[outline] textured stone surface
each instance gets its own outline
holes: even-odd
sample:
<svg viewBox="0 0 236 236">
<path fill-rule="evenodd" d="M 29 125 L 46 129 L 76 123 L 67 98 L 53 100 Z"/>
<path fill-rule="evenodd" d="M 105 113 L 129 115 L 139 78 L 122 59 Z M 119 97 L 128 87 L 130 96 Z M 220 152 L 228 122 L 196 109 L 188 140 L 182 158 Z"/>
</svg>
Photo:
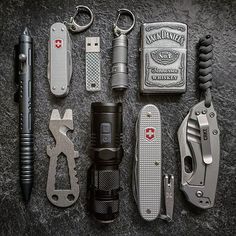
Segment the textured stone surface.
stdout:
<svg viewBox="0 0 236 236">
<path fill-rule="evenodd" d="M 235 187 L 236 125 L 236 115 L 235 111 L 236 91 L 235 70 L 236 62 L 236 1 L 223 0 L 201 1 L 187 0 L 177 1 L 158 0 L 122 1 L 71 1 L 56 0 L 52 1 L 38 1 L 0 0 L 0 112 L 1 116 L 0 149 L 0 235 L 138 235 L 217 235 L 236 235 L 236 215 L 235 211 L 236 193 Z M 190 107 L 194 105 L 199 99 L 199 92 L 196 79 L 196 44 L 199 38 L 208 33 L 212 34 L 215 40 L 214 55 L 215 60 L 214 67 L 213 95 L 215 108 L 218 112 L 219 125 L 221 132 L 221 155 L 219 179 L 215 205 L 213 209 L 201 211 L 195 209 L 187 203 L 179 188 L 180 180 L 180 158 L 176 131 Z M 121 165 L 121 184 L 124 189 L 121 194 L 120 217 L 111 225 L 101 225 L 97 223 L 90 217 L 86 208 L 86 173 L 90 163 L 88 155 L 90 136 L 89 124 L 90 116 L 90 103 L 95 101 L 120 101 L 124 103 L 124 145 L 125 155 Z M 169 224 L 160 220 L 148 223 L 140 218 L 132 196 L 131 187 L 131 170 L 135 144 L 134 137 L 134 127 L 138 112 L 142 106 L 151 102 L 158 106 L 162 115 L 163 139 L 163 172 L 174 173 L 176 177 L 174 222 Z M 141 22 L 176 21 L 187 23 L 189 27 L 187 92 L 181 96 L 173 95 L 139 97 L 139 31 Z M 35 182 L 29 206 L 24 206 L 21 197 L 18 176 L 18 106 L 12 101 L 15 88 L 13 80 L 13 47 L 24 26 L 28 26 L 35 41 L 35 70 L 34 83 L 35 99 L 34 103 L 35 111 Z M 75 131 L 70 135 L 80 155 L 77 161 L 78 174 L 81 191 L 79 199 L 74 206 L 63 210 L 55 207 L 47 200 L 45 191 L 49 160 L 46 154 L 46 145 L 54 141 L 48 129 L 50 114 L 53 108 L 58 108 L 62 113 L 67 108 L 73 109 Z M 47 78 L 47 45 L 50 25 L 57 21 L 64 21 L 74 14 L 74 8 L 78 3 L 90 6 L 95 14 L 95 21 L 91 28 L 83 33 L 72 36 L 73 44 L 73 76 L 69 95 L 64 99 L 55 99 L 50 93 Z M 126 7 L 135 12 L 137 19 L 137 24 L 129 36 L 129 72 L 130 86 L 124 96 L 116 95 L 111 92 L 109 81 L 111 74 L 111 60 L 112 24 L 115 20 L 116 10 L 122 7 Z M 102 91 L 97 93 L 85 92 L 85 36 L 101 36 L 102 70 Z"/>
</svg>

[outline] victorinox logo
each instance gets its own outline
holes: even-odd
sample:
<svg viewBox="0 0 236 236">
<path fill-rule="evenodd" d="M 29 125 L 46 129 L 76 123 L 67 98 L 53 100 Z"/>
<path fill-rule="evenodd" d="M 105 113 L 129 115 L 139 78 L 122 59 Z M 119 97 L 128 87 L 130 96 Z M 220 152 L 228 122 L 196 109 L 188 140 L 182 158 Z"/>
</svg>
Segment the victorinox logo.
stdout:
<svg viewBox="0 0 236 236">
<path fill-rule="evenodd" d="M 155 128 L 151 127 L 147 127 L 145 130 L 145 137 L 148 141 L 152 141 L 155 137 L 155 131 L 156 133 Z"/>
<path fill-rule="evenodd" d="M 56 48 L 61 48 L 63 45 L 63 40 L 59 39 L 55 39 L 57 40 L 54 40 L 54 44 Z"/>
</svg>

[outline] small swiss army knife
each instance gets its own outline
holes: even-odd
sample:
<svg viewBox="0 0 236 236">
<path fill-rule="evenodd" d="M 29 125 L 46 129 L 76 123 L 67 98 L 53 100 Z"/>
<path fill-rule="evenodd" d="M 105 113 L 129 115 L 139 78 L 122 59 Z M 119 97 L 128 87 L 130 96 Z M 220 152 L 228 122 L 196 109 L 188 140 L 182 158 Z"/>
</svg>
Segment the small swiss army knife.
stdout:
<svg viewBox="0 0 236 236">
<path fill-rule="evenodd" d="M 181 189 L 185 194 L 189 202 L 198 207 L 205 209 L 213 207 L 215 198 L 219 168 L 220 150 L 219 129 L 217 123 L 217 116 L 212 103 L 211 92 L 210 90 L 212 85 L 212 52 L 213 48 L 212 44 L 213 40 L 211 36 L 207 35 L 206 37 L 200 39 L 199 44 L 199 75 L 200 87 L 203 93 L 204 99 L 193 107 L 192 107 L 182 123 L 178 131 L 178 136 L 181 158 L 181 169 L 182 173 L 181 184 Z"/>
<path fill-rule="evenodd" d="M 52 25 L 50 29 L 50 37 L 48 47 L 49 47 L 48 68 L 48 78 L 50 86 L 50 89 L 53 94 L 58 97 L 63 97 L 67 95 L 69 91 L 69 87 L 72 74 L 72 42 L 68 31 L 66 27 L 63 23 L 57 22 Z"/>
</svg>

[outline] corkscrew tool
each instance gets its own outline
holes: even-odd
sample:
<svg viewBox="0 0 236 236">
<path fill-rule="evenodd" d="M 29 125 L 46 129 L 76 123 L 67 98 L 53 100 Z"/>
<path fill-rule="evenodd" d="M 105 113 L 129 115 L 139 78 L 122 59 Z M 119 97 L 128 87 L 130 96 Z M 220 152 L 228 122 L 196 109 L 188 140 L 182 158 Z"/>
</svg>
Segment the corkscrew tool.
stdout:
<svg viewBox="0 0 236 236">
<path fill-rule="evenodd" d="M 72 110 L 68 108 L 65 112 L 63 119 L 61 119 L 58 109 L 53 109 L 51 117 L 49 127 L 55 139 L 56 143 L 56 147 L 47 146 L 47 153 L 50 158 L 49 169 L 47 183 L 47 188 L 46 190 L 49 201 L 53 204 L 59 207 L 67 207 L 75 203 L 78 198 L 79 194 L 79 187 L 78 180 L 76 176 L 76 169 L 75 160 L 78 156 L 78 152 L 74 150 L 74 146 L 72 142 L 66 134 L 68 130 L 73 130 L 73 123 Z M 62 152 L 67 158 L 68 167 L 70 179 L 70 183 L 71 189 L 55 189 L 55 179 L 57 166 L 57 162 L 58 158 Z"/>
<path fill-rule="evenodd" d="M 181 125 L 178 131 L 178 136 L 181 158 L 181 169 L 182 173 L 181 182 L 181 189 L 185 194 L 189 202 L 200 208 L 205 209 L 213 207 L 215 198 L 217 183 L 219 167 L 220 151 L 219 130 L 217 122 L 217 115 L 214 109 L 211 96 L 212 78 L 212 64 L 213 52 L 212 54 L 213 46 L 212 47 L 213 39 L 209 34 L 205 37 L 200 39 L 199 44 L 199 86 L 202 91 L 202 96 L 203 100 L 191 108 Z"/>
</svg>

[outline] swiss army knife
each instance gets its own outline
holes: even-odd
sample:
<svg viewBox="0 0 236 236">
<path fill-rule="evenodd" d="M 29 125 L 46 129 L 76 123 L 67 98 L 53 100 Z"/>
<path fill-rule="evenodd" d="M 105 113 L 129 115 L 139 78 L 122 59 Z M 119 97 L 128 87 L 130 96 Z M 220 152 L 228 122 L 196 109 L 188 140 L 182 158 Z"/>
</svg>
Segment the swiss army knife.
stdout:
<svg viewBox="0 0 236 236">
<path fill-rule="evenodd" d="M 67 95 L 69 91 L 69 87 L 72 74 L 72 42 L 68 31 L 66 27 L 63 23 L 57 22 L 52 25 L 50 29 L 50 37 L 48 47 L 49 47 L 48 68 L 48 78 L 51 92 L 57 97 L 63 97 Z"/>
<path fill-rule="evenodd" d="M 174 175 L 164 175 L 164 198 L 166 214 L 161 216 L 160 212 L 161 208 L 162 186 L 162 170 L 161 137 L 161 122 L 160 113 L 157 107 L 151 104 L 148 104 L 141 109 L 136 125 L 136 145 L 133 172 L 133 195 L 139 210 L 141 216 L 144 220 L 151 221 L 160 218 L 168 221 L 172 220 L 174 201 Z"/>
</svg>

